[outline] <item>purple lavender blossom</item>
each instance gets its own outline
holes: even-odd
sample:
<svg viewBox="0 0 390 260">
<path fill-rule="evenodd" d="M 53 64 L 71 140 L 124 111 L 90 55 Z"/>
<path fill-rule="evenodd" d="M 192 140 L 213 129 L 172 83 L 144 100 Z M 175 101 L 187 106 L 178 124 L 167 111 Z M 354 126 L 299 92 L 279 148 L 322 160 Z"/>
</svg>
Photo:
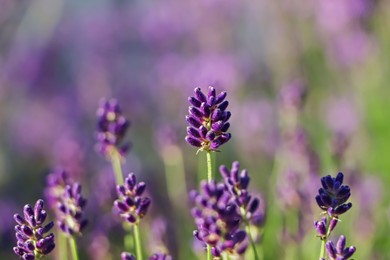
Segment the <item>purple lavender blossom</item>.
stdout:
<svg viewBox="0 0 390 260">
<path fill-rule="evenodd" d="M 84 217 L 84 209 L 86 205 L 87 201 L 81 194 L 82 187 L 79 183 L 75 182 L 71 185 L 65 185 L 65 191 L 62 198 L 58 201 L 57 206 L 58 209 L 56 213 L 59 227 L 65 233 L 69 235 L 81 235 L 82 230 L 84 229 L 88 221 Z"/>
<path fill-rule="evenodd" d="M 121 259 L 124 260 L 136 260 L 136 258 L 133 254 L 126 252 L 122 252 L 121 255 Z"/>
<path fill-rule="evenodd" d="M 129 173 L 125 180 L 125 185 L 117 185 L 117 192 L 119 199 L 115 200 L 114 204 L 115 208 L 119 210 L 120 216 L 127 221 L 132 224 L 136 223 L 145 216 L 152 201 L 147 197 L 141 197 L 146 188 L 146 183 L 142 182 L 137 183 L 134 173 Z"/>
<path fill-rule="evenodd" d="M 49 207 L 53 209 L 56 207 L 57 203 L 63 196 L 65 192 L 65 186 L 71 183 L 67 172 L 62 168 L 57 168 L 53 170 L 53 172 L 48 175 L 46 179 L 47 183 L 47 186 L 45 190 L 45 196 L 48 203 Z"/>
<path fill-rule="evenodd" d="M 325 239 L 326 239 L 327 233 L 327 219 L 328 218 L 324 217 L 319 221 L 315 221 L 314 224 L 316 231 L 318 235 L 322 240 Z M 332 232 L 336 226 L 338 222 L 338 219 L 334 218 L 330 219 L 329 232 Z"/>
<path fill-rule="evenodd" d="M 149 257 L 149 260 L 172 260 L 172 257 L 169 255 L 162 253 L 156 253 Z M 121 257 L 122 260 L 136 260 L 136 258 L 133 254 L 126 252 L 122 252 Z"/>
<path fill-rule="evenodd" d="M 119 154 L 124 155 L 128 151 L 129 147 L 129 143 L 121 144 L 124 137 L 129 126 L 129 122 L 122 114 L 121 109 L 118 103 L 115 99 L 106 100 L 102 99 L 100 105 L 97 111 L 98 123 L 97 127 L 98 131 L 97 136 L 98 143 L 97 146 L 97 150 L 106 156 L 110 158 L 110 154 L 116 150 Z"/>
<path fill-rule="evenodd" d="M 245 169 L 240 172 L 240 163 L 236 161 L 232 163 L 232 167 L 230 171 L 225 165 L 221 165 L 219 169 L 224 181 L 226 188 L 231 194 L 233 199 L 237 206 L 241 208 L 242 212 L 244 218 L 252 224 L 259 226 L 264 223 L 264 211 L 260 209 L 260 200 L 257 198 L 252 196 L 248 191 L 248 187 L 250 182 L 250 178 L 246 169 Z"/>
<path fill-rule="evenodd" d="M 344 235 L 341 235 L 338 240 L 336 246 L 334 245 L 332 241 L 328 241 L 326 244 L 326 249 L 327 253 L 331 260 L 344 260 L 348 259 L 353 255 L 356 250 L 356 247 L 352 246 L 346 248 L 346 239 Z"/>
<path fill-rule="evenodd" d="M 307 88 L 304 83 L 299 80 L 295 80 L 284 86 L 280 91 L 280 101 L 283 106 L 287 109 L 301 109 L 305 100 L 307 93 Z"/>
<path fill-rule="evenodd" d="M 215 151 L 222 145 L 229 141 L 231 137 L 231 133 L 226 133 L 230 126 L 229 119 L 231 115 L 230 111 L 225 111 L 229 103 L 226 99 L 227 92 L 222 92 L 217 95 L 215 89 L 210 85 L 207 96 L 202 92 L 200 88 L 195 88 L 193 96 L 188 99 L 191 105 L 189 108 L 189 114 L 186 119 L 190 126 L 187 129 L 187 135 L 185 139 L 190 145 L 201 148 L 199 150 L 211 151 Z"/>
<path fill-rule="evenodd" d="M 202 189 L 202 193 L 198 193 L 196 190 L 190 192 L 190 198 L 195 205 L 191 211 L 198 229 L 194 231 L 194 236 L 202 242 L 210 246 L 212 255 L 216 257 L 220 257 L 223 251 L 232 254 L 243 254 L 248 246 L 248 241 L 246 232 L 239 229 L 242 218 L 238 212 L 238 208 L 236 204 L 231 201 L 231 195 L 223 183 L 221 183 L 202 181 L 201 185 Z"/>
<path fill-rule="evenodd" d="M 149 257 L 149 260 L 172 260 L 173 258 L 169 255 L 162 253 L 156 253 Z"/>
<path fill-rule="evenodd" d="M 346 203 L 351 194 L 350 189 L 348 185 L 342 185 L 344 176 L 341 172 L 334 178 L 329 175 L 321 178 L 322 188 L 319 189 L 319 195 L 316 196 L 316 200 L 319 207 L 323 210 L 328 212 L 329 216 L 337 218 L 340 215 L 348 211 L 352 207 L 352 203 Z"/>
<path fill-rule="evenodd" d="M 35 204 L 34 208 L 28 204 L 24 206 L 24 218 L 17 214 L 14 215 L 14 218 L 17 223 L 15 227 L 17 242 L 17 246 L 13 248 L 14 252 L 19 256 L 25 259 L 31 260 L 38 259 L 43 256 L 48 254 L 54 249 L 55 245 L 54 238 L 54 234 L 44 235 L 51 230 L 54 225 L 52 221 L 45 225 L 44 225 L 47 215 L 46 211 L 43 209 L 44 203 L 43 199 L 39 199 Z"/>
</svg>

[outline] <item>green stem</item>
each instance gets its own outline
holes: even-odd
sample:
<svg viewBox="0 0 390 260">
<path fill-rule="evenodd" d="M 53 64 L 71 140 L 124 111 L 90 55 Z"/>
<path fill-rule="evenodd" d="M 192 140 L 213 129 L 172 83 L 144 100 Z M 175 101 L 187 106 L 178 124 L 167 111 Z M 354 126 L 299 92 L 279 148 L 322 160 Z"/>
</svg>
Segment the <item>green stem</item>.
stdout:
<svg viewBox="0 0 390 260">
<path fill-rule="evenodd" d="M 68 257 L 67 238 L 62 232 L 57 232 L 59 239 L 58 248 L 59 246 L 59 259 L 62 260 L 68 260 Z"/>
<path fill-rule="evenodd" d="M 326 220 L 327 226 L 326 228 L 327 232 L 325 236 L 321 238 L 321 243 L 320 256 L 319 258 L 320 260 L 324 259 L 325 260 L 326 258 L 326 243 L 329 237 L 331 232 L 330 227 L 330 223 L 331 219 L 327 214 Z"/>
<path fill-rule="evenodd" d="M 123 174 L 121 164 L 121 156 L 118 151 L 114 150 L 111 156 L 111 161 L 117 184 L 119 185 L 123 185 L 124 183 L 123 178 Z"/>
<path fill-rule="evenodd" d="M 73 260 L 78 260 L 77 246 L 76 243 L 75 238 L 72 236 L 70 236 L 68 237 L 70 249 L 72 257 Z"/>
<path fill-rule="evenodd" d="M 212 163 L 211 152 L 209 151 L 206 152 L 207 160 L 207 179 L 209 183 L 212 181 L 213 175 Z M 212 260 L 213 258 L 211 253 L 211 249 L 210 245 L 207 245 L 207 258 L 208 260 Z"/>
<path fill-rule="evenodd" d="M 120 154 L 117 150 L 114 150 L 111 155 L 111 162 L 114 173 L 116 180 L 116 184 L 119 185 L 123 185 L 124 183 L 122 167 L 122 158 Z M 130 230 L 126 224 L 123 224 L 123 228 L 125 229 L 126 233 L 124 240 L 124 245 L 126 250 L 131 251 L 132 251 L 133 247 L 133 240 L 131 236 Z"/>
<path fill-rule="evenodd" d="M 326 249 L 325 251 L 326 246 L 325 248 L 326 242 L 326 238 L 325 238 L 321 240 L 321 248 L 319 260 L 320 258 L 320 260 L 325 259 L 325 255 Z"/>
<path fill-rule="evenodd" d="M 206 152 L 207 160 L 207 178 L 208 182 L 212 182 L 211 181 L 213 178 L 212 160 L 211 156 L 211 152 L 209 151 Z"/>
<path fill-rule="evenodd" d="M 255 260 L 260 260 L 260 259 L 257 252 L 255 243 L 252 237 L 252 234 L 250 229 L 250 225 L 248 219 L 246 217 L 246 211 L 244 207 L 241 207 L 240 212 L 242 216 L 246 229 L 247 234 L 248 234 L 251 246 L 253 251 L 254 257 Z"/>
<path fill-rule="evenodd" d="M 250 231 L 250 227 L 248 223 L 246 223 L 246 228 L 250 241 L 251 246 L 254 254 L 254 259 L 256 260 L 260 260 L 260 259 L 257 252 L 256 247 L 256 246 L 253 239 Z"/>
<path fill-rule="evenodd" d="M 137 260 L 142 260 L 142 253 L 141 242 L 139 228 L 139 224 L 135 224 L 134 227 L 134 234 L 136 249 L 136 254 Z"/>
<path fill-rule="evenodd" d="M 210 245 L 207 245 L 207 260 L 213 260 L 212 254 L 211 253 L 211 249 Z"/>
</svg>

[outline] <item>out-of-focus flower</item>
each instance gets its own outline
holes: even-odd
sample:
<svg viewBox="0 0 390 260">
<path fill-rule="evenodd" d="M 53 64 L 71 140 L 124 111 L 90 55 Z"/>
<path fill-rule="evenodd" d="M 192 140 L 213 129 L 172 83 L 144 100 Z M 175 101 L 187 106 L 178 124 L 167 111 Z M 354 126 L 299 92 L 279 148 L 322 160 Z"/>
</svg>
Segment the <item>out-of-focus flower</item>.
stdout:
<svg viewBox="0 0 390 260">
<path fill-rule="evenodd" d="M 66 185 L 70 184 L 70 180 L 67 172 L 62 168 L 57 168 L 53 170 L 53 172 L 48 175 L 46 179 L 47 182 L 47 186 L 45 190 L 45 196 L 48 203 L 49 207 L 53 209 L 57 206 L 57 202 L 62 198 L 65 192 L 65 189 Z"/>
<path fill-rule="evenodd" d="M 122 252 L 121 255 L 121 259 L 124 260 L 136 260 L 136 258 L 133 254 L 126 252 Z"/>
<path fill-rule="evenodd" d="M 346 248 L 346 239 L 344 235 L 341 235 L 338 240 L 336 246 L 334 245 L 332 241 L 328 241 L 326 244 L 326 249 L 327 253 L 331 260 L 346 260 L 350 258 L 355 252 L 356 251 L 356 247 L 352 246 Z"/>
<path fill-rule="evenodd" d="M 65 185 L 65 191 L 62 198 L 58 202 L 57 206 L 58 208 L 57 215 L 58 225 L 62 231 L 69 235 L 81 235 L 82 230 L 84 229 L 88 222 L 84 217 L 84 210 L 87 200 L 82 196 L 81 192 L 82 188 L 80 184 L 75 182 L 71 185 Z"/>
<path fill-rule="evenodd" d="M 195 88 L 193 96 L 188 99 L 191 105 L 189 108 L 189 115 L 185 117 L 190 126 L 187 129 L 186 141 L 193 146 L 198 147 L 202 150 L 209 151 L 215 151 L 222 145 L 229 141 L 231 137 L 231 133 L 226 133 L 230 126 L 229 119 L 231 115 L 230 111 L 225 111 L 229 103 L 226 99 L 227 92 L 222 92 L 217 95 L 215 89 L 210 85 L 207 96 L 202 92 L 200 88 Z"/>
<path fill-rule="evenodd" d="M 172 260 L 173 258 L 169 255 L 162 253 L 156 253 L 149 257 L 149 260 Z"/>
<path fill-rule="evenodd" d="M 224 180 L 227 189 L 231 194 L 235 202 L 242 212 L 244 218 L 252 224 L 256 225 L 260 225 L 264 223 L 265 218 L 264 214 L 264 210 L 260 210 L 260 200 L 257 198 L 252 196 L 248 191 L 248 187 L 250 182 L 250 178 L 247 171 L 245 169 L 240 172 L 240 163 L 236 161 L 232 163 L 232 167 L 230 171 L 225 165 L 220 166 L 219 170 Z"/>
<path fill-rule="evenodd" d="M 125 185 L 117 185 L 117 192 L 119 199 L 115 200 L 114 204 L 115 208 L 119 210 L 119 213 L 122 218 L 132 224 L 136 223 L 145 216 L 152 201 L 147 197 L 142 197 L 143 194 L 146 188 L 146 183 L 142 182 L 137 183 L 134 173 L 129 173 L 125 180 Z"/>
<path fill-rule="evenodd" d="M 123 155 L 126 153 L 129 148 L 129 143 L 121 144 L 124 137 L 129 126 L 129 122 L 122 114 L 121 109 L 118 103 L 115 99 L 106 100 L 102 99 L 100 105 L 97 111 L 98 122 L 97 129 L 97 138 L 98 142 L 97 147 L 98 151 L 105 155 L 106 157 L 110 158 L 110 154 L 116 151 Z"/>
<path fill-rule="evenodd" d="M 238 211 L 237 205 L 231 201 L 231 195 L 227 190 L 224 184 L 221 183 L 202 181 L 201 185 L 202 189 L 201 194 L 194 190 L 190 194 L 190 198 L 195 205 L 191 211 L 198 229 L 194 231 L 194 235 L 197 239 L 210 246 L 211 248 L 212 255 L 219 258 L 224 251 L 230 254 L 243 254 L 248 246 L 248 241 L 246 232 L 238 228 L 242 220 L 242 219 Z"/>
<path fill-rule="evenodd" d="M 322 210 L 327 211 L 330 216 L 336 218 L 340 215 L 348 211 L 352 207 L 352 203 L 346 203 L 350 196 L 351 195 L 349 185 L 342 185 L 343 181 L 344 175 L 340 172 L 335 178 L 328 175 L 322 178 L 321 177 L 322 188 L 319 189 L 319 195 L 316 196 L 316 200 L 318 205 Z"/>
<path fill-rule="evenodd" d="M 302 81 L 298 80 L 294 80 L 288 84 L 283 87 L 280 91 L 279 97 L 282 107 L 286 109 L 298 109 L 302 108 L 304 102 L 306 97 L 307 91 L 307 89 L 305 85 Z"/>
<path fill-rule="evenodd" d="M 39 259 L 43 256 L 48 254 L 54 249 L 55 245 L 54 238 L 54 234 L 44 235 L 51 230 L 54 225 L 53 221 L 48 223 L 49 224 L 44 225 L 47 215 L 46 211 L 43 208 L 44 204 L 43 200 L 39 199 L 35 204 L 34 208 L 28 204 L 24 206 L 24 218 L 17 214 L 14 215 L 14 218 L 17 223 L 15 227 L 17 242 L 17 246 L 13 248 L 15 253 L 21 257 L 26 260 L 30 260 Z"/>
</svg>

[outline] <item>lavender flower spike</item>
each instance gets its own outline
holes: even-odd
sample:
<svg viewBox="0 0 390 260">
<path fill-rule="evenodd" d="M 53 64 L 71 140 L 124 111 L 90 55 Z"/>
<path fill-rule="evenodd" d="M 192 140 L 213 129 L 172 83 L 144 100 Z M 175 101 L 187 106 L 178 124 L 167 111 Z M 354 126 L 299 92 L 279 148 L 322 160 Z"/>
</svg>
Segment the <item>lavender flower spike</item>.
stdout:
<svg viewBox="0 0 390 260">
<path fill-rule="evenodd" d="M 142 197 L 146 187 L 146 183 L 142 182 L 137 183 L 134 173 L 129 173 L 125 180 L 125 185 L 117 185 L 117 193 L 119 198 L 114 202 L 114 205 L 117 210 L 119 210 L 120 216 L 127 221 L 132 224 L 136 223 L 145 216 L 150 205 L 152 201 L 147 197 Z"/>
<path fill-rule="evenodd" d="M 222 183 L 216 183 L 214 180 L 210 182 L 202 181 L 201 185 L 202 189 L 202 193 L 198 193 L 197 191 L 192 191 L 189 196 L 195 205 L 191 211 L 198 229 L 194 231 L 194 235 L 197 239 L 211 247 L 211 252 L 214 257 L 220 257 L 223 252 L 226 252 L 230 254 L 243 254 L 248 246 L 248 237 L 245 231 L 238 229 L 242 219 L 238 212 L 238 206 L 233 202 L 231 202 L 231 195 L 226 189 L 225 185 Z"/>
<path fill-rule="evenodd" d="M 227 132 L 230 126 L 229 120 L 231 113 L 225 109 L 228 107 L 229 102 L 225 100 L 227 93 L 223 92 L 217 95 L 214 88 L 210 86 L 208 90 L 208 94 L 206 95 L 202 92 L 200 88 L 195 88 L 193 96 L 188 99 L 191 105 L 189 108 L 189 115 L 185 117 L 189 125 L 187 128 L 187 135 L 185 139 L 190 145 L 201 148 L 199 150 L 212 151 L 217 151 L 218 148 L 230 140 L 231 134 Z"/>
<path fill-rule="evenodd" d="M 48 254 L 54 249 L 55 245 L 54 238 L 54 234 L 44 235 L 49 232 L 54 225 L 53 221 L 48 223 L 49 224 L 44 225 L 47 215 L 46 211 L 43 208 L 44 202 L 41 198 L 35 204 L 34 208 L 28 204 L 24 206 L 24 218 L 18 214 L 14 214 L 14 218 L 17 223 L 15 227 L 17 242 L 17 246 L 13 248 L 14 252 L 19 256 L 24 259 L 32 260 L 39 259 L 43 256 Z"/>
<path fill-rule="evenodd" d="M 115 99 L 106 100 L 102 99 L 100 103 L 100 106 L 97 111 L 98 122 L 97 129 L 97 142 L 98 140 L 97 149 L 98 151 L 107 157 L 109 157 L 112 152 L 116 151 L 123 156 L 129 148 L 129 143 L 121 144 L 124 137 L 129 126 L 129 122 L 122 114 L 121 109 L 118 103 Z"/>
<path fill-rule="evenodd" d="M 321 209 L 328 212 L 329 216 L 336 218 L 347 211 L 352 207 L 352 203 L 346 203 L 350 196 L 351 195 L 349 185 L 342 185 L 344 176 L 341 172 L 334 178 L 329 175 L 321 178 L 322 188 L 319 189 L 319 195 L 316 196 L 317 203 Z"/>
<path fill-rule="evenodd" d="M 346 248 L 346 239 L 344 235 L 341 235 L 338 240 L 338 241 L 335 247 L 332 241 L 330 241 L 326 243 L 326 247 L 327 253 L 331 260 L 344 260 L 348 259 L 353 255 L 357 248 L 353 246 Z"/>
<path fill-rule="evenodd" d="M 264 222 L 265 219 L 264 208 L 260 207 L 260 200 L 252 195 L 248 191 L 248 187 L 250 182 L 250 178 L 246 169 L 240 171 L 240 165 L 238 161 L 232 163 L 231 171 L 225 165 L 221 165 L 219 169 L 220 173 L 223 178 L 226 189 L 229 191 L 236 205 L 240 207 L 244 212 L 241 211 L 243 217 L 253 225 L 257 226 L 261 226 Z"/>
<path fill-rule="evenodd" d="M 66 185 L 71 183 L 71 181 L 69 177 L 67 172 L 63 169 L 59 167 L 55 169 L 46 178 L 47 182 L 47 186 L 45 190 L 45 196 L 48 204 L 51 209 L 52 207 L 52 209 L 56 207 L 58 201 L 62 199 L 65 192 L 65 189 Z"/>
<path fill-rule="evenodd" d="M 87 201 L 81 194 L 82 186 L 76 182 L 71 185 L 65 185 L 65 191 L 62 198 L 58 201 L 57 206 L 57 216 L 58 224 L 61 230 L 65 233 L 69 235 L 81 235 L 82 230 L 84 229 L 87 224 L 87 220 L 83 218 L 85 205 L 86 205 Z"/>
</svg>

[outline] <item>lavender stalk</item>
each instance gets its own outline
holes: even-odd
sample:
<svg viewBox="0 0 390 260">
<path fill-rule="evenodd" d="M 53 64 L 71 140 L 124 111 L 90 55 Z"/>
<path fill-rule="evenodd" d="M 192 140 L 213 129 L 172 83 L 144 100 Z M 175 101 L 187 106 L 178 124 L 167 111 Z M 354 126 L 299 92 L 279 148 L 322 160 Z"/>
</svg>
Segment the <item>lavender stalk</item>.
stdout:
<svg viewBox="0 0 390 260">
<path fill-rule="evenodd" d="M 98 125 L 97 141 L 98 139 L 97 150 L 100 152 L 111 162 L 117 185 L 122 185 L 124 184 L 122 167 L 123 157 L 129 148 L 129 143 L 122 144 L 122 141 L 130 124 L 128 120 L 123 115 L 120 107 L 118 103 L 114 98 L 110 100 L 102 100 L 100 106 L 97 111 Z M 133 225 L 133 233 L 136 246 L 136 251 L 137 259 L 142 260 L 142 254 L 138 223 Z M 129 226 L 124 224 L 124 228 L 127 232 L 124 243 L 126 248 L 130 249 L 133 240 L 129 236 Z"/>
<path fill-rule="evenodd" d="M 133 227 L 137 259 L 142 259 L 142 249 L 139 228 L 139 222 L 146 214 L 151 203 L 151 200 L 147 197 L 142 196 L 146 188 L 146 184 L 142 182 L 137 183 L 134 173 L 129 173 L 125 180 L 124 185 L 117 185 L 118 199 L 114 203 L 114 204 L 123 220 L 127 223 L 132 225 Z"/>
<path fill-rule="evenodd" d="M 319 190 L 319 195 L 316 196 L 316 201 L 319 207 L 324 210 L 323 214 L 326 214 L 326 217 L 323 217 L 321 221 L 317 221 L 314 223 L 317 233 L 321 240 L 321 246 L 319 258 L 320 260 L 325 259 L 326 255 L 327 243 L 332 231 L 336 226 L 339 220 L 339 215 L 343 214 L 349 210 L 352 206 L 352 203 L 346 203 L 349 198 L 351 194 L 350 189 L 348 185 L 342 185 L 344 176 L 340 171 L 336 177 L 332 177 L 328 175 L 320 179 L 322 186 Z M 341 259 L 347 259 L 346 257 Z"/>
<path fill-rule="evenodd" d="M 187 129 L 187 135 L 185 139 L 191 146 L 199 147 L 199 151 L 206 151 L 207 161 L 207 179 L 210 184 L 213 178 L 212 160 L 211 157 L 211 151 L 218 151 L 217 149 L 222 145 L 230 140 L 231 134 L 226 132 L 230 126 L 228 120 L 232 114 L 226 110 L 229 103 L 225 100 L 227 93 L 222 91 L 219 95 L 216 95 L 216 91 L 214 87 L 209 86 L 207 96 L 202 92 L 200 88 L 194 88 L 194 96 L 187 98 L 192 106 L 189 107 L 189 114 L 186 119 L 190 126 Z M 211 247 L 207 245 L 207 259 L 212 260 Z"/>
<path fill-rule="evenodd" d="M 77 245 L 74 237 L 70 237 L 69 240 L 69 244 L 71 251 L 72 259 L 74 260 L 78 260 Z"/>
</svg>

